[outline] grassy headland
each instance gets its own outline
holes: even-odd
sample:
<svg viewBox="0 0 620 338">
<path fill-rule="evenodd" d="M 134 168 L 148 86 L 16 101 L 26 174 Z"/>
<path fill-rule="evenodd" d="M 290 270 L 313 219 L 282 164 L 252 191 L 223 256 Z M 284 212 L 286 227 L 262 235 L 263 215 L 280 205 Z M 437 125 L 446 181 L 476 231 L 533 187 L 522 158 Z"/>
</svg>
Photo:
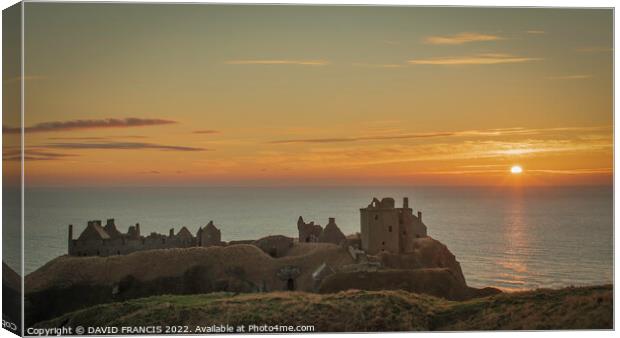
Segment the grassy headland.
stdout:
<svg viewBox="0 0 620 338">
<path fill-rule="evenodd" d="M 204 326 L 225 324 L 234 325 L 315 325 L 318 332 L 344 332 L 438 330 L 516 330 L 573 329 L 613 329 L 613 290 L 611 285 L 584 287 L 570 287 L 556 290 L 548 289 L 498 294 L 493 296 L 462 301 L 450 301 L 431 296 L 399 291 L 366 291 L 352 290 L 329 294 L 318 294 L 299 292 L 252 293 L 248 294 L 218 293 L 195 295 L 171 295 L 157 296 L 101 305 L 69 313 L 48 321 L 38 323 L 36 327 L 79 326 L 124 326 L 175 325 Z"/>
</svg>

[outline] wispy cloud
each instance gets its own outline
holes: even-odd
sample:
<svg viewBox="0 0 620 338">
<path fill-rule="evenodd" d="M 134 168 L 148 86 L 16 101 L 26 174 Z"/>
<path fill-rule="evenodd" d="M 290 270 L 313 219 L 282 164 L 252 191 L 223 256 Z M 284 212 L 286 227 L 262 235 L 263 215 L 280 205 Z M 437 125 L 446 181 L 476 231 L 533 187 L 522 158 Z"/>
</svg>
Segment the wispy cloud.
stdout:
<svg viewBox="0 0 620 338">
<path fill-rule="evenodd" d="M 576 74 L 578 75 L 574 75 L 554 76 L 550 76 L 545 79 L 554 80 L 579 80 L 592 78 L 592 75 L 580 74 Z"/>
<path fill-rule="evenodd" d="M 356 67 L 376 68 L 400 68 L 405 66 L 401 64 L 378 64 L 358 63 L 353 63 L 352 65 Z"/>
<path fill-rule="evenodd" d="M 151 171 L 146 171 L 138 172 L 138 174 L 143 175 L 157 175 L 161 174 L 161 172 L 156 170 L 149 170 Z"/>
<path fill-rule="evenodd" d="M 528 175 L 535 174 L 546 174 L 569 175 L 582 175 L 605 174 L 613 173 L 612 168 L 580 168 L 578 169 L 567 169 L 563 170 L 547 169 L 527 169 Z M 464 170 L 450 170 L 440 171 L 418 172 L 418 174 L 443 175 L 461 175 L 484 174 L 492 174 L 496 173 L 501 174 L 505 174 L 507 165 L 501 165 L 505 168 L 500 169 Z"/>
<path fill-rule="evenodd" d="M 547 33 L 543 30 L 527 30 L 526 33 L 532 35 L 543 35 Z"/>
<path fill-rule="evenodd" d="M 184 146 L 166 145 L 147 143 L 116 142 L 115 142 L 102 142 L 98 143 L 53 143 L 45 145 L 48 148 L 72 149 L 76 150 L 87 149 L 101 149 L 124 150 L 142 150 L 146 149 L 172 151 L 205 151 L 210 149 Z"/>
<path fill-rule="evenodd" d="M 33 125 L 34 126 L 25 127 L 25 132 L 31 133 L 36 132 L 50 132 L 85 129 L 114 128 L 123 128 L 171 124 L 176 123 L 176 121 L 162 119 L 136 118 L 109 118 L 107 119 L 99 119 L 77 120 L 44 122 Z M 20 127 L 15 127 L 3 126 L 3 132 L 9 134 L 20 133 Z"/>
<path fill-rule="evenodd" d="M 353 166 L 379 165 L 443 161 L 471 160 L 476 159 L 498 159 L 519 158 L 535 156 L 540 156 L 544 154 L 564 154 L 582 152 L 610 152 L 614 148 L 611 140 L 591 142 L 587 142 L 569 139 L 529 139 L 531 140 L 509 142 L 503 141 L 468 141 L 456 143 L 438 143 L 417 145 L 406 147 L 402 153 L 397 156 L 384 156 L 379 152 L 373 157 L 363 156 L 352 157 L 342 163 Z M 340 150 L 341 155 L 335 152 L 332 156 L 345 156 L 346 152 Z"/>
<path fill-rule="evenodd" d="M 69 157 L 73 157 L 77 155 L 72 154 L 68 154 L 53 152 L 37 149 L 27 149 L 24 154 L 24 160 L 29 161 L 41 161 L 58 160 L 63 159 Z M 21 150 L 11 150 L 13 151 L 3 152 L 3 160 L 10 161 L 17 161 L 21 159 Z"/>
<path fill-rule="evenodd" d="M 600 174 L 613 173 L 613 168 L 579 168 L 577 169 L 567 169 L 563 170 L 551 169 L 529 169 L 528 172 L 538 173 L 557 174 L 577 175 L 584 174 Z"/>
<path fill-rule="evenodd" d="M 518 56 L 509 54 L 491 53 L 487 53 L 483 54 L 479 54 L 467 56 L 443 57 L 434 57 L 422 59 L 413 59 L 408 61 L 409 64 L 416 65 L 448 65 L 446 66 L 455 65 L 486 65 L 505 64 L 522 63 L 542 60 L 541 58 L 537 58 Z"/>
<path fill-rule="evenodd" d="M 32 80 L 36 80 L 45 79 L 47 78 L 43 76 L 29 75 L 28 75 L 23 77 L 19 76 L 11 78 L 5 79 L 3 81 L 4 84 L 7 84 L 15 82 L 19 82 L 22 80 L 27 81 Z"/>
<path fill-rule="evenodd" d="M 195 134 L 216 134 L 221 132 L 217 130 L 216 130 L 197 130 L 192 132 Z"/>
<path fill-rule="evenodd" d="M 329 64 L 329 61 L 325 60 L 293 60 L 264 59 L 260 60 L 230 60 L 225 62 L 226 64 L 237 65 L 293 65 L 316 66 L 324 66 Z"/>
<path fill-rule="evenodd" d="M 475 42 L 492 41 L 502 40 L 506 39 L 497 35 L 477 33 L 475 32 L 464 32 L 452 35 L 436 36 L 431 36 L 424 38 L 423 42 L 427 44 L 440 45 L 459 45 L 467 43 Z"/>
<path fill-rule="evenodd" d="M 143 139 L 147 138 L 146 136 L 134 135 L 124 135 L 120 136 L 112 136 L 90 137 L 50 137 L 47 139 L 52 140 L 71 140 L 92 141 L 102 140 L 119 139 Z"/>
<path fill-rule="evenodd" d="M 368 136 L 348 137 L 315 138 L 305 139 L 291 139 L 270 141 L 269 143 L 276 144 L 320 143 L 340 143 L 366 141 L 395 140 L 448 137 L 490 137 L 511 136 L 520 135 L 518 136 L 559 133 L 572 132 L 599 131 L 611 131 L 611 126 L 596 126 L 594 127 L 566 127 L 544 128 L 523 128 L 519 127 L 511 128 L 500 128 L 481 130 L 442 131 L 419 133 L 393 133 Z"/>
<path fill-rule="evenodd" d="M 268 142 L 274 144 L 282 144 L 305 143 L 332 143 L 353 142 L 360 141 L 383 140 L 411 139 L 414 138 L 425 138 L 440 137 L 451 136 L 455 134 L 451 132 L 437 132 L 435 133 L 415 133 L 411 134 L 389 135 L 366 136 L 356 137 L 328 138 L 300 139 L 279 140 Z"/>
</svg>

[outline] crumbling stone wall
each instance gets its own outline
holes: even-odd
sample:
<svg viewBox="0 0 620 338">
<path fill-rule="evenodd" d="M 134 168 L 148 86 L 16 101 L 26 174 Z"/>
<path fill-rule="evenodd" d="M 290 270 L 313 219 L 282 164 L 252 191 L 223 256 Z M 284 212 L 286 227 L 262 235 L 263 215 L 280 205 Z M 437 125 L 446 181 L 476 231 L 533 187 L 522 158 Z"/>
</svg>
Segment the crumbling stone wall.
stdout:
<svg viewBox="0 0 620 338">
<path fill-rule="evenodd" d="M 305 223 L 301 215 L 298 220 L 297 225 L 299 233 L 299 242 L 318 242 L 321 234 L 323 230 L 321 226 L 313 222 Z"/>
</svg>

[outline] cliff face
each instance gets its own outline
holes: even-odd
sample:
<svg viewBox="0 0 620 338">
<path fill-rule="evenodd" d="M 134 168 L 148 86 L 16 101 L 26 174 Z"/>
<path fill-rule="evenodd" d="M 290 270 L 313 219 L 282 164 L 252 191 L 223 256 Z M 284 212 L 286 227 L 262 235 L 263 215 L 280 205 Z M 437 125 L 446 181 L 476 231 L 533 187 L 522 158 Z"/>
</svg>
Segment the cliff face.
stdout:
<svg viewBox="0 0 620 338">
<path fill-rule="evenodd" d="M 459 263 L 454 256 L 444 244 L 430 237 L 424 237 L 422 238 L 417 238 L 413 240 L 413 252 L 404 254 L 395 254 L 386 252 L 378 254 L 377 257 L 385 267 L 395 269 L 412 269 L 435 268 L 445 268 L 451 272 L 458 282 L 464 285 L 466 284 L 465 278 Z"/>
<path fill-rule="evenodd" d="M 481 290 L 468 287 L 459 263 L 454 256 L 444 244 L 430 237 L 413 239 L 413 251 L 409 253 L 399 254 L 384 252 L 369 257 L 369 261 L 379 261 L 384 269 L 374 270 L 335 273 L 324 280 L 320 286 L 319 292 L 330 293 L 351 289 L 370 290 L 404 290 L 417 293 L 423 293 L 453 300 L 461 300 L 483 295 L 495 294 L 500 291 L 492 288 Z"/>
</svg>

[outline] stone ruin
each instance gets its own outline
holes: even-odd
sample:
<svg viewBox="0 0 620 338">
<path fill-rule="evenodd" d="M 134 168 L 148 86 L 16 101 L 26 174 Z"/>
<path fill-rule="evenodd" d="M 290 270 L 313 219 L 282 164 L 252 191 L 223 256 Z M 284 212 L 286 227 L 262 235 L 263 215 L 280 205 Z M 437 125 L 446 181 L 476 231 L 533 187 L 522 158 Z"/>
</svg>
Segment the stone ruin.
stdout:
<svg viewBox="0 0 620 338">
<path fill-rule="evenodd" d="M 305 223 L 302 216 L 300 216 L 297 224 L 299 235 L 299 242 L 311 243 L 314 242 L 340 244 L 347 239 L 335 222 L 335 218 L 330 217 L 328 220 L 328 224 L 323 228 L 319 225 L 314 223 L 313 221 L 309 223 Z"/>
<path fill-rule="evenodd" d="M 123 255 L 138 251 L 159 249 L 180 248 L 199 246 L 220 246 L 226 244 L 221 241 L 221 231 L 211 221 L 203 228 L 198 229 L 196 237 L 184 226 L 175 234 L 174 229 L 170 229 L 169 234 L 165 235 L 153 232 L 146 236 L 141 235 L 139 222 L 129 227 L 127 233 L 121 233 L 117 228 L 114 219 L 108 219 L 105 226 L 98 220 L 88 221 L 87 226 L 77 239 L 73 239 L 73 225 L 69 225 L 68 242 L 68 254 L 74 256 L 100 256 Z"/>
<path fill-rule="evenodd" d="M 89 221 L 86 228 L 77 239 L 73 239 L 73 225 L 69 225 L 68 244 L 69 256 L 105 256 L 129 254 L 136 251 L 175 248 L 221 246 L 239 244 L 248 244 L 255 245 L 274 258 L 283 257 L 296 244 L 293 238 L 279 235 L 266 237 L 256 240 L 222 242 L 221 232 L 211 220 L 206 226 L 198 228 L 195 236 L 184 226 L 177 233 L 171 228 L 168 235 L 153 232 L 146 236 L 142 235 L 139 222 L 129 227 L 126 233 L 121 233 L 117 228 L 114 219 L 108 219 L 104 227 L 100 220 Z M 297 220 L 298 243 L 330 243 L 347 247 L 352 246 L 360 252 L 351 255 L 355 258 L 362 254 L 374 255 L 382 252 L 401 253 L 413 252 L 413 239 L 427 236 L 427 230 L 422 220 L 422 214 L 418 211 L 415 216 L 408 203 L 408 198 L 403 198 L 403 208 L 396 208 L 394 199 L 387 197 L 380 201 L 376 198 L 365 208 L 360 209 L 361 221 L 360 225 L 361 233 L 351 238 L 347 238 L 338 227 L 334 218 L 330 217 L 325 228 L 313 222 L 306 223 L 301 215 Z"/>
</svg>

